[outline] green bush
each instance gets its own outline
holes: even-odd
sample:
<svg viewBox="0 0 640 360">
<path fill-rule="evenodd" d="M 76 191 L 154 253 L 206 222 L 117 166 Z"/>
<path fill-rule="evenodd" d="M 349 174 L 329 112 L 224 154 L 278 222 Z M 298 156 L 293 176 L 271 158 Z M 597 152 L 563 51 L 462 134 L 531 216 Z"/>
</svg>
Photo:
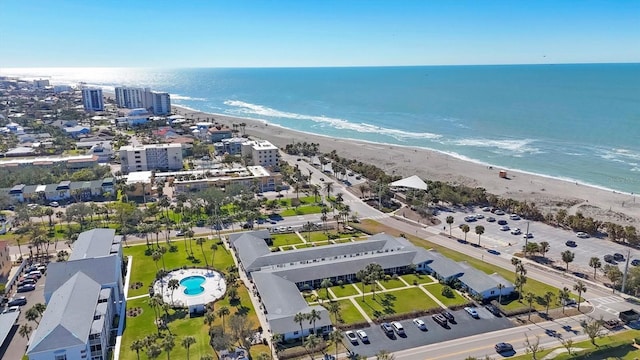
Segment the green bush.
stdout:
<svg viewBox="0 0 640 360">
<path fill-rule="evenodd" d="M 451 287 L 447 286 L 444 286 L 441 291 L 442 296 L 444 296 L 448 298 L 452 298 L 455 296 L 453 291 Z"/>
</svg>

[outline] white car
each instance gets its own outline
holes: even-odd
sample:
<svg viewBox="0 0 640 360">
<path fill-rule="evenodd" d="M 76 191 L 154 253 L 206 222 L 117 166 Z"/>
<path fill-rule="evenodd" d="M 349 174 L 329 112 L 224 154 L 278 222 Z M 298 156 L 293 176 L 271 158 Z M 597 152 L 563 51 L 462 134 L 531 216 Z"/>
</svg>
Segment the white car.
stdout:
<svg viewBox="0 0 640 360">
<path fill-rule="evenodd" d="M 394 322 L 391 324 L 395 332 L 399 335 L 404 335 L 405 333 L 404 329 L 401 323 L 399 322 Z"/>
<path fill-rule="evenodd" d="M 526 233 L 528 234 L 524 234 L 523 237 L 523 238 L 528 239 L 530 239 L 534 237 L 535 236 L 531 233 Z"/>
<path fill-rule="evenodd" d="M 511 214 L 510 217 L 511 220 L 520 220 L 520 216 L 516 214 Z"/>
<path fill-rule="evenodd" d="M 519 228 L 516 228 L 512 229 L 510 233 L 513 235 L 519 235 L 521 234 L 521 230 Z"/>
<path fill-rule="evenodd" d="M 496 210 L 494 213 L 495 215 L 499 215 L 500 216 L 505 215 L 504 211 L 500 210 Z"/>
<path fill-rule="evenodd" d="M 421 330 L 427 330 L 426 324 L 425 324 L 423 320 L 417 318 L 412 320 L 415 325 Z"/>
<path fill-rule="evenodd" d="M 477 219 L 483 219 L 484 217 L 484 215 L 482 214 L 476 214 L 475 217 Z"/>
<path fill-rule="evenodd" d="M 347 331 L 346 330 L 345 335 L 350 342 L 354 344 L 357 344 L 358 342 L 356 334 L 352 331 Z"/>
<path fill-rule="evenodd" d="M 510 229 L 511 228 L 507 225 L 504 225 L 500 227 L 499 230 L 502 231 L 509 231 Z"/>
<path fill-rule="evenodd" d="M 468 314 L 474 318 L 478 319 L 479 317 L 479 315 L 475 308 L 471 307 L 465 307 L 464 309 Z"/>
<path fill-rule="evenodd" d="M 577 232 L 576 235 L 579 238 L 588 238 L 590 237 L 589 234 L 588 234 L 584 232 Z"/>
<path fill-rule="evenodd" d="M 6 308 L 2 313 L 4 314 L 14 312 L 20 312 L 20 306 L 13 306 Z"/>
<path fill-rule="evenodd" d="M 359 338 L 365 343 L 369 341 L 368 336 L 364 330 L 357 330 L 356 332 Z"/>
</svg>

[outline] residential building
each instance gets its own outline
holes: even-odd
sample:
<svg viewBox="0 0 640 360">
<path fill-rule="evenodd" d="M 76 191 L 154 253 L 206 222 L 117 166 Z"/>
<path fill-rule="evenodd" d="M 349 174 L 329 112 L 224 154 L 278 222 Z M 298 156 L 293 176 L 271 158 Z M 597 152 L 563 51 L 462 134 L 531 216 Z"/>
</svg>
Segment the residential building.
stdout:
<svg viewBox="0 0 640 360">
<path fill-rule="evenodd" d="M 500 283 L 504 286 L 501 295 L 509 295 L 514 289 L 513 284 L 495 274 L 488 275 L 463 263 L 457 263 L 436 252 L 412 245 L 408 240 L 383 234 L 373 235 L 369 240 L 272 253 L 266 242 L 270 237 L 269 231 L 258 231 L 230 234 L 229 241 L 239 260 L 239 265 L 253 282 L 260 295 L 266 317 L 274 334 L 282 334 L 285 339 L 292 339 L 304 336 L 312 330 L 307 326 L 300 331 L 299 324 L 293 321 L 293 317 L 298 313 L 310 312 L 311 308 L 300 294 L 300 290 L 313 289 L 318 288 L 324 279 L 329 279 L 334 283 L 341 281 L 347 283 L 357 281 L 356 273 L 373 263 L 380 265 L 386 274 L 400 274 L 414 266 L 418 272 L 428 273 L 443 281 L 459 281 L 471 294 L 482 294 L 486 299 L 500 295 L 495 291 Z M 329 331 L 331 326 L 328 315 L 322 311 L 317 331 L 322 332 Z"/>
<path fill-rule="evenodd" d="M 222 155 L 226 154 L 233 155 L 237 155 L 242 153 L 242 144 L 247 140 L 244 138 L 232 137 L 234 138 L 224 138 L 219 141 L 214 143 L 215 153 L 218 155 Z"/>
<path fill-rule="evenodd" d="M 44 296 L 47 308 L 43 314 L 39 324 L 30 339 L 26 353 L 30 360 L 61 359 L 79 359 L 106 360 L 115 338 L 123 329 L 126 304 L 123 289 L 124 285 L 121 238 L 115 235 L 115 229 L 94 229 L 80 234 L 74 244 L 74 248 L 68 262 L 49 263 L 44 291 Z"/>
<path fill-rule="evenodd" d="M 115 87 L 115 97 L 116 105 L 121 108 L 126 108 L 131 109 L 140 108 L 149 109 L 152 105 L 152 94 L 150 88 L 122 87 Z"/>
<path fill-rule="evenodd" d="M 247 141 L 242 144 L 242 156 L 251 159 L 252 164 L 265 167 L 269 167 L 278 165 L 279 157 L 279 149 L 268 141 L 266 140 L 256 140 L 254 141 Z"/>
<path fill-rule="evenodd" d="M 187 171 L 173 172 L 155 173 L 155 179 L 159 178 L 172 179 L 173 188 L 175 193 L 185 193 L 199 191 L 211 187 L 223 187 L 229 184 L 239 184 L 248 188 L 255 186 L 256 190 L 261 192 L 270 191 L 275 191 L 276 187 L 282 184 L 282 175 L 279 173 L 273 173 L 260 166 L 249 166 L 245 168 L 230 168 L 214 169 Z"/>
<path fill-rule="evenodd" d="M 62 157 L 48 156 L 27 158 L 15 159 L 0 159 L 0 171 L 10 171 L 11 168 L 23 166 L 51 166 L 57 164 L 64 166 L 70 169 L 79 169 L 91 167 L 98 165 L 98 157 L 90 155 L 78 155 L 76 156 Z"/>
<path fill-rule="evenodd" d="M 82 98 L 85 111 L 90 111 L 88 112 L 97 111 L 104 111 L 104 107 L 102 89 L 98 88 L 82 88 Z"/>
<path fill-rule="evenodd" d="M 126 116 L 116 118 L 116 122 L 117 126 L 135 126 L 145 124 L 149 122 L 151 114 L 149 113 L 147 109 L 143 108 L 136 108 L 128 112 Z"/>
<path fill-rule="evenodd" d="M 73 90 L 73 88 L 71 86 L 67 85 L 54 85 L 53 90 L 54 88 L 54 93 L 72 92 Z"/>
<path fill-rule="evenodd" d="M 120 148 L 121 171 L 125 174 L 131 172 L 153 170 L 181 170 L 183 167 L 182 145 L 178 144 L 148 144 L 150 145 L 132 146 L 124 146 Z"/>
<path fill-rule="evenodd" d="M 49 80 L 45 79 L 39 79 L 33 81 L 34 88 L 39 89 L 43 89 L 49 86 L 50 86 L 50 84 Z"/>
<path fill-rule="evenodd" d="M 101 180 L 71 182 L 66 180 L 56 184 L 32 185 L 18 184 L 9 189 L 0 189 L 0 193 L 6 193 L 14 200 L 20 202 L 32 202 L 61 201 L 73 199 L 76 201 L 84 201 L 103 196 L 115 193 L 115 183 L 113 178 L 106 178 Z"/>
<path fill-rule="evenodd" d="M 91 129 L 87 126 L 75 126 L 71 127 L 67 127 L 63 128 L 67 135 L 72 136 L 70 137 L 76 138 L 82 135 L 86 135 L 90 133 Z"/>
<path fill-rule="evenodd" d="M 10 250 L 9 245 L 7 241 L 0 241 L 0 282 L 5 283 L 9 276 L 12 265 L 11 263 Z M 5 222 L 4 220 L 2 226 Z"/>
<path fill-rule="evenodd" d="M 207 132 L 209 135 L 209 140 L 213 143 L 219 142 L 224 139 L 228 139 L 233 137 L 233 133 L 231 129 L 222 125 L 218 124 L 209 128 Z M 245 141 L 247 139 L 242 139 Z"/>
<path fill-rule="evenodd" d="M 170 95 L 165 92 L 152 92 L 152 111 L 154 115 L 170 115 L 171 111 Z"/>
</svg>

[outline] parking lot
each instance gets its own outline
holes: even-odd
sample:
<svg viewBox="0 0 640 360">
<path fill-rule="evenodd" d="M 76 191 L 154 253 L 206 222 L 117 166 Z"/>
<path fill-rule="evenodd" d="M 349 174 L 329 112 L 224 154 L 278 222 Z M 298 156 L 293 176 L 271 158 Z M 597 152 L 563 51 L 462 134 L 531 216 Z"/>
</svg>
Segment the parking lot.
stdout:
<svg viewBox="0 0 640 360">
<path fill-rule="evenodd" d="M 400 321 L 405 331 L 405 336 L 399 336 L 395 333 L 393 337 L 388 337 L 378 325 L 361 329 L 366 332 L 370 343 L 364 343 L 358 338 L 358 344 L 354 344 L 345 338 L 344 343 L 349 350 L 360 355 L 369 357 L 374 356 L 381 350 L 393 352 L 440 342 L 513 327 L 512 323 L 505 317 L 496 317 L 484 308 L 477 308 L 480 319 L 474 319 L 463 310 L 452 311 L 456 322 L 445 328 L 438 324 L 429 316 L 420 317 L 427 326 L 427 331 L 422 331 L 413 323 L 412 319 Z"/>
</svg>

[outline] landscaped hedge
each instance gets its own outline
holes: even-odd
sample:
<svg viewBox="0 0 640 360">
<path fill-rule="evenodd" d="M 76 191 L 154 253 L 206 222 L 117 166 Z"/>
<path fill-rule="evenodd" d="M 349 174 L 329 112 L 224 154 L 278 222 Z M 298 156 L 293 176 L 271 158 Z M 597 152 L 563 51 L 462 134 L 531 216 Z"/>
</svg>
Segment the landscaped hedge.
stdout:
<svg viewBox="0 0 640 360">
<path fill-rule="evenodd" d="M 369 323 L 365 321 L 361 322 L 360 322 L 348 324 L 342 324 L 334 326 L 336 328 L 342 331 L 352 330 L 355 329 L 367 327 L 369 326 Z"/>
<path fill-rule="evenodd" d="M 305 347 L 301 346 L 298 346 L 286 349 L 278 352 L 278 358 L 282 360 L 298 358 L 305 357 L 309 355 L 308 351 Z M 315 350 L 315 353 L 325 352 L 326 348 L 328 347 L 326 342 L 322 341 Z"/>
</svg>

